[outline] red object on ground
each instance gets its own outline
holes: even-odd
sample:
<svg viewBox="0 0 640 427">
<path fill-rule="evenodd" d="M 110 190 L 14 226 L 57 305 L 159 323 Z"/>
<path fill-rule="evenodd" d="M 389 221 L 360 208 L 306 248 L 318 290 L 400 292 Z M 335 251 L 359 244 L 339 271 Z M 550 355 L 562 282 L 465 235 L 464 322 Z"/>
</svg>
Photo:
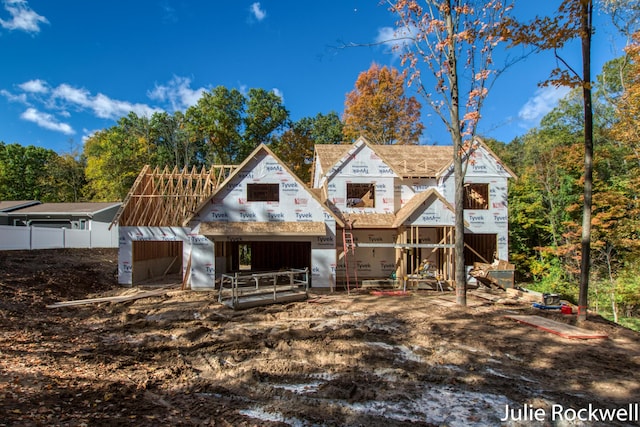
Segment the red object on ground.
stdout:
<svg viewBox="0 0 640 427">
<path fill-rule="evenodd" d="M 564 314 L 572 314 L 573 312 L 571 306 L 567 305 L 562 305 L 561 308 L 561 313 Z"/>
</svg>

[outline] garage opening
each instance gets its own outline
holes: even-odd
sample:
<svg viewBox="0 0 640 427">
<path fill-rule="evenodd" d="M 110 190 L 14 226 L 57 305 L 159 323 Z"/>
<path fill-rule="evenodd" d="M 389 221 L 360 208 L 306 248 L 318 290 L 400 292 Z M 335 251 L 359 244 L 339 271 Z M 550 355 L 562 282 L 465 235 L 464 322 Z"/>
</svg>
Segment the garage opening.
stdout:
<svg viewBox="0 0 640 427">
<path fill-rule="evenodd" d="M 134 241 L 132 247 L 132 260 L 133 264 L 132 275 L 132 284 L 138 284 L 151 281 L 172 278 L 179 274 L 181 280 L 182 268 L 182 241 Z"/>
<path fill-rule="evenodd" d="M 276 242 L 269 241 L 267 242 L 231 242 L 231 271 L 248 271 L 258 272 L 282 270 L 294 268 L 297 269 L 311 268 L 311 242 L 282 241 Z"/>
<path fill-rule="evenodd" d="M 491 264 L 497 257 L 497 234 L 464 234 L 465 249 L 464 252 L 465 264 L 469 266 L 473 265 L 475 262 Z"/>
</svg>

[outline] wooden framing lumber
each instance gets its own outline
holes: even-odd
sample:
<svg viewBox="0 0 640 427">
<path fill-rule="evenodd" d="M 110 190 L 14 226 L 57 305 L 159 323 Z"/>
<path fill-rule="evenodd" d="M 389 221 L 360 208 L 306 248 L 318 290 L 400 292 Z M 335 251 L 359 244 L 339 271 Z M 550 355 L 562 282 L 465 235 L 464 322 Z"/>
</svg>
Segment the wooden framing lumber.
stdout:
<svg viewBox="0 0 640 427">
<path fill-rule="evenodd" d="M 237 167 L 236 165 L 213 165 L 208 171 L 204 167 L 198 171 L 195 166 L 190 169 L 167 168 L 161 169 L 157 167 L 153 171 L 149 165 L 145 165 L 126 197 L 112 224 L 117 223 L 121 226 L 184 226 L 184 222 L 192 216 L 196 208 L 210 196 L 227 178 Z"/>
<path fill-rule="evenodd" d="M 121 302 L 162 295 L 168 292 L 171 289 L 162 289 L 151 291 L 143 292 L 133 295 L 128 295 L 96 298 L 77 300 L 59 302 L 45 306 L 50 309 L 66 307 L 84 305 L 103 302 Z"/>
</svg>

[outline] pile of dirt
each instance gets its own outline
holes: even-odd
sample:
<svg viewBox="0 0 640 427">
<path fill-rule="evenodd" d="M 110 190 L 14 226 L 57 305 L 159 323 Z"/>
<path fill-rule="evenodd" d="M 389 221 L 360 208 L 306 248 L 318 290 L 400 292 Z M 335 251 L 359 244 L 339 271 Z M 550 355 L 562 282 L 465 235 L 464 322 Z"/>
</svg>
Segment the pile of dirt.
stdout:
<svg viewBox="0 0 640 427">
<path fill-rule="evenodd" d="M 215 292 L 179 291 L 179 284 L 159 295 L 135 300 L 50 309 L 45 306 L 58 301 L 129 293 L 133 292 L 116 286 L 115 271 L 117 254 L 115 250 L 1 251 L 0 256 L 0 425 L 247 425 L 369 425 L 374 426 L 419 425 L 481 426 L 492 425 L 532 425 L 527 419 L 500 421 L 508 408 L 522 409 L 525 404 L 544 411 L 550 424 L 553 408 L 563 408 L 567 420 L 582 408 L 620 409 L 635 403 L 640 395 L 640 335 L 592 315 L 582 327 L 609 334 L 605 340 L 570 340 L 506 319 L 507 314 L 535 314 L 574 324 L 575 317 L 536 310 L 529 303 L 500 296 L 493 301 L 470 294 L 468 308 L 456 307 L 453 294 L 428 291 L 411 292 L 409 296 L 375 296 L 365 292 L 316 294 L 308 301 L 234 311 L 218 303 Z M 619 420 L 600 425 L 631 425 L 636 423 Z M 593 419 L 582 425 L 599 425 Z"/>
</svg>

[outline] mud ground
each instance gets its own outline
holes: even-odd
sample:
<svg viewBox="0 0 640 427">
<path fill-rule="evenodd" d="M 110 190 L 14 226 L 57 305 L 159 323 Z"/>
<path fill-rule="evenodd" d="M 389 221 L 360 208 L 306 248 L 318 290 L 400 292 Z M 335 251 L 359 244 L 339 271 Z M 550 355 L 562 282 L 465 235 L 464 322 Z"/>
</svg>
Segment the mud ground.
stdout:
<svg viewBox="0 0 640 427">
<path fill-rule="evenodd" d="M 116 250 L 0 251 L 0 426 L 38 425 L 87 426 L 125 425 L 308 426 L 363 426 L 436 425 L 459 426 L 516 425 L 637 425 L 633 422 L 586 422 L 551 419 L 553 405 L 570 410 L 591 407 L 618 409 L 640 401 L 640 335 L 591 314 L 583 328 L 608 333 L 609 339 L 570 340 L 506 319 L 505 314 L 537 314 L 575 325 L 575 317 L 531 308 L 531 303 L 503 298 L 496 302 L 470 295 L 467 309 L 445 303 L 453 294 L 419 290 L 408 296 L 373 296 L 369 292 L 313 294 L 308 301 L 234 311 L 218 303 L 215 292 L 184 292 L 175 287 L 157 296 L 125 302 L 105 302 L 53 309 L 45 307 L 53 302 L 135 293 L 116 284 Z M 535 424 L 526 420 L 501 422 L 506 406 L 522 409 L 525 404 L 546 411 L 546 420 Z"/>
</svg>

